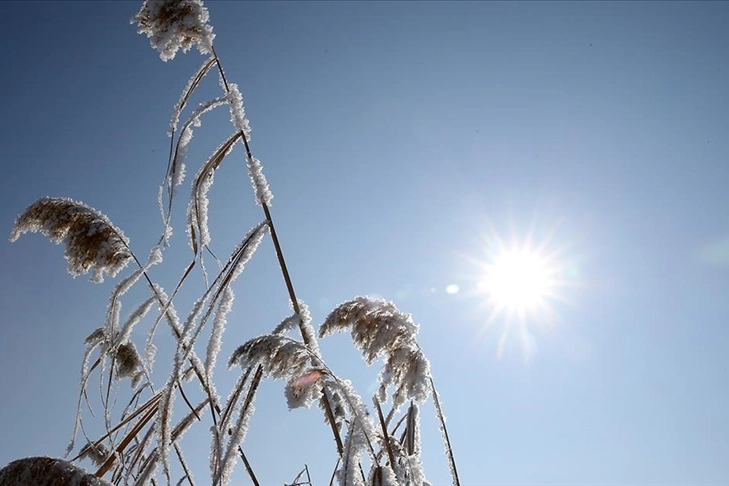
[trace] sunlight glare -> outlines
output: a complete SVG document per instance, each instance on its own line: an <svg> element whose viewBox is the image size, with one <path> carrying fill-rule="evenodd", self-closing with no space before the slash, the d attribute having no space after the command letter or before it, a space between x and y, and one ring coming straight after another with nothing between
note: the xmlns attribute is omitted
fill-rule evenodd
<svg viewBox="0 0 729 486"><path fill-rule="evenodd" d="M557 310L559 303L569 303L572 299L567 293L578 284L576 273L578 269L572 262L565 259L569 244L556 244L557 226L538 236L533 229L521 238L513 237L508 242L494 229L485 235L480 255L467 257L477 273L471 275L476 288L469 295L478 299L480 307L485 307L487 318L480 331L478 340L490 334L496 346L496 355L500 360L511 346L512 337L521 350L526 364L537 351L538 340L544 337L543 333L553 331L555 325L560 319Z"/></svg>
<svg viewBox="0 0 729 486"><path fill-rule="evenodd" d="M540 305L552 290L552 273L547 262L538 252L528 249L507 250L495 256L493 262L486 266L484 279L478 283L479 289L487 293L489 300L498 308L521 314Z"/></svg>

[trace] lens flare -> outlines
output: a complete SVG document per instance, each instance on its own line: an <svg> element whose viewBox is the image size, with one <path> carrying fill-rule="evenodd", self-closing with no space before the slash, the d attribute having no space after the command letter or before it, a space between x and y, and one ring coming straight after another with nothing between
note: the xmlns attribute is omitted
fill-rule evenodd
<svg viewBox="0 0 729 486"><path fill-rule="evenodd" d="M445 291L447 294L451 294L452 295L456 294L460 291L460 287L456 284L450 284L446 286Z"/></svg>

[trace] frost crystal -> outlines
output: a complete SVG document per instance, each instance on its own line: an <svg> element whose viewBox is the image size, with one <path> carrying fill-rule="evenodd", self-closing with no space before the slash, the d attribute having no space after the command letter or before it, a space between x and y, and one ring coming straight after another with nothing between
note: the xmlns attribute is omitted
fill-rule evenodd
<svg viewBox="0 0 729 486"><path fill-rule="evenodd" d="M299 328L302 333L304 342L318 358L321 358L316 336L313 328L311 325L311 315L308 307L300 298L298 301L299 312L292 315L283 320L274 330L271 334L278 335L282 335L294 329Z"/></svg>
<svg viewBox="0 0 729 486"><path fill-rule="evenodd" d="M188 51L195 44L201 54L209 54L212 50L212 44L214 37L212 26L207 23L209 19L209 13L200 0L146 0L138 13L132 18L131 23L136 23L140 34L146 34L150 39L150 43L153 48L159 51L161 60L166 61L174 58L178 50Z"/></svg>
<svg viewBox="0 0 729 486"><path fill-rule="evenodd" d="M257 158L253 157L248 160L247 166L249 174L255 193L256 199L256 203L261 206L265 204L270 206L273 196L263 170L261 162Z"/></svg>
<svg viewBox="0 0 729 486"><path fill-rule="evenodd" d="M263 170L261 162L256 157L249 156L247 164L248 171L255 193L257 205L270 205L273 196ZM230 108L231 116L231 122L239 132L244 134L246 140L250 140L250 126L249 121L246 117L241 93L237 84L232 83L229 86L227 97Z"/></svg>
<svg viewBox="0 0 729 486"><path fill-rule="evenodd" d="M106 216L85 204L66 198L54 198L46 197L39 200L27 208L25 212L17 218L11 232L10 241L15 241L25 232L40 232L57 244L63 242L66 246L65 257L68 262L68 272L74 276L92 271L91 280L98 283L103 281L104 271L113 277L128 263L132 256L128 248L128 240L120 229L116 228Z"/></svg>
<svg viewBox="0 0 729 486"><path fill-rule="evenodd" d="M210 58L206 59L200 67L189 80L178 101L173 111L173 115L170 122L170 127L168 131L168 136L171 138L177 129L180 115L186 104L191 94L202 79L208 72L215 63L215 57L211 56Z"/></svg>
<svg viewBox="0 0 729 486"><path fill-rule="evenodd" d="M221 300L213 320L213 328L208 342L205 363L205 369L209 380L212 375L217 360L217 356L222 343L222 337L227 321L227 315L231 312L234 298L234 292L230 287L226 287L222 294Z"/></svg>
<svg viewBox="0 0 729 486"><path fill-rule="evenodd" d="M168 176L170 179L170 190L174 195L174 188L182 184L185 177L185 161L189 145L193 135L193 127L201 127L201 121L200 116L228 102L226 97L219 97L199 105L192 113L185 123L181 134L178 141Z"/></svg>
<svg viewBox="0 0 729 486"><path fill-rule="evenodd" d="M229 90L227 96L231 114L231 121L237 130L244 133L248 141L250 138L250 130L251 132L249 121L245 115L245 111L242 99L242 95L237 84L231 83L229 86Z"/></svg>

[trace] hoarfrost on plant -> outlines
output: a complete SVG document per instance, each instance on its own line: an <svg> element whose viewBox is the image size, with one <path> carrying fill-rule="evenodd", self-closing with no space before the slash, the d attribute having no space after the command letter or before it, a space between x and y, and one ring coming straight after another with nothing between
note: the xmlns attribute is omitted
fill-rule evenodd
<svg viewBox="0 0 729 486"><path fill-rule="evenodd" d="M209 54L212 50L212 45L214 37L212 26L208 24L209 14L207 9L200 0L146 0L138 13L130 21L137 24L138 33L147 35L153 48L159 51L160 58L164 61L172 60L179 49L187 53L194 44L202 54Z"/></svg>
<svg viewBox="0 0 729 486"><path fill-rule="evenodd" d="M68 262L68 272L74 276L92 271L91 281L98 283L103 282L103 274L106 273L113 277L131 260L131 253L128 248L128 240L119 228L115 227L105 215L86 204L67 198L58 198L46 197L40 199L30 206L16 220L11 232L10 241L15 241L25 232L40 232L57 244L65 243L65 257Z"/></svg>

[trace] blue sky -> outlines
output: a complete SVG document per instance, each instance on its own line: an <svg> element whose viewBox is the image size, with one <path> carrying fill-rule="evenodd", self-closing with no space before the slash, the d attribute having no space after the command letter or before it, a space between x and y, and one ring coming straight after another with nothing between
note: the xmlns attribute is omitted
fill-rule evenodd
<svg viewBox="0 0 729 486"><path fill-rule="evenodd" d="M252 149L261 160L275 196L272 209L298 295L310 305L316 325L335 304L364 293L390 298L421 325L420 342L430 361L443 400L462 484L537 485L716 485L729 483L728 355L729 277L729 142L729 33L725 30L729 5L722 2L509 2L213 2L207 2L227 77L240 85L253 130ZM155 194L166 167L168 122L179 93L202 59L195 51L164 64L128 21L140 6L133 2L0 2L6 61L0 74L4 169L0 226L9 234L14 218L38 197L69 196L102 210L123 230L141 256L160 236ZM12 243L0 239L2 332L0 339L0 390L0 464L28 455L62 455L72 428L84 338L103 321L111 280L99 286L66 274L62 250L36 234ZM283 484L309 463L316 484L327 484L336 453L318 409L287 411L280 381L263 386L246 448L263 484ZM532 313L520 323L501 315L489 322L491 311L476 285L497 235L515 243L530 239L556 255L564 283L550 307L554 314ZM286 293L268 240L240 279L222 356L252 336L271 330L289 311ZM210 194L213 248L223 255L262 217L241 164L230 163ZM372 377L344 336L321 345L332 367L366 390ZM423 408L426 473L436 486L449 481L431 406ZM190 162L201 159L230 132L225 114L213 114L195 134ZM179 226L165 265L155 275L169 287L190 255ZM208 441L200 442L200 465L207 466ZM506 328L511 331L500 353L499 341Z"/></svg>

